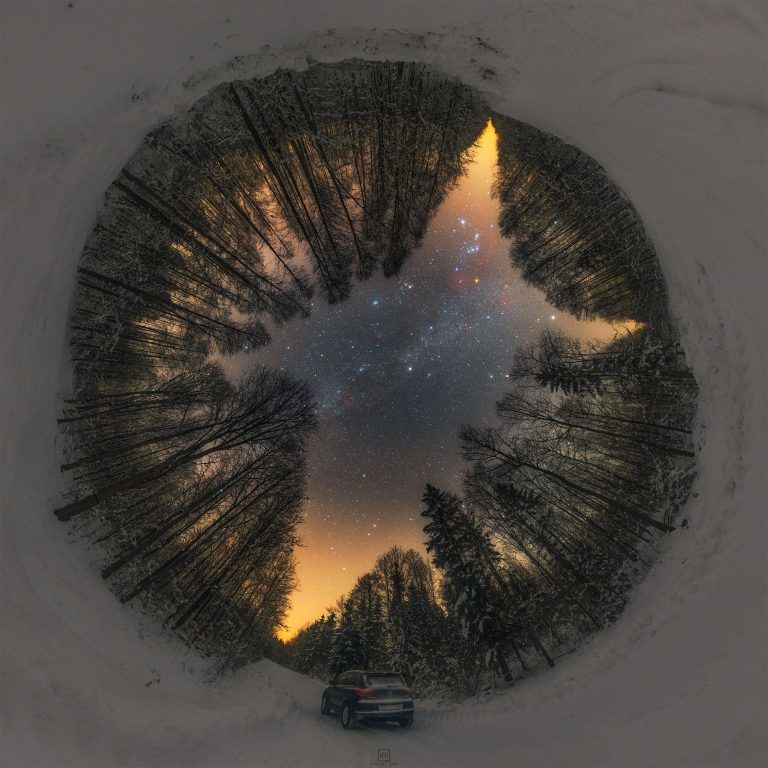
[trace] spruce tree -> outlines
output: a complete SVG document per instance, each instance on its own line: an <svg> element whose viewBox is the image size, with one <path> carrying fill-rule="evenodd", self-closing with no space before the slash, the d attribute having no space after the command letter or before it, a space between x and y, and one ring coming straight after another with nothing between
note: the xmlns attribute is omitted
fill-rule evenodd
<svg viewBox="0 0 768 768"><path fill-rule="evenodd" d="M495 595L478 550L483 544L481 540L483 535L457 498L428 484L423 499L427 508L420 513L430 521L423 528L428 537L426 547L432 555L434 564L443 571L446 581L446 594L451 608L460 620L464 637L477 643L485 651L491 651L501 667L505 678L509 682L513 678L502 647L505 639L505 627L501 608Z"/></svg>
<svg viewBox="0 0 768 768"><path fill-rule="evenodd" d="M329 659L329 670L334 677L346 670L365 667L362 635L359 629L352 627L348 627L335 631Z"/></svg>

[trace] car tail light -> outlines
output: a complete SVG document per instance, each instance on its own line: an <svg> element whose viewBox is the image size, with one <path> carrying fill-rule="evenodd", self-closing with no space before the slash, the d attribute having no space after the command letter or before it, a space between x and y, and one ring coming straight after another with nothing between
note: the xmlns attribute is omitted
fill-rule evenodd
<svg viewBox="0 0 768 768"><path fill-rule="evenodd" d="M370 689L366 688L355 688L354 691L355 695L361 698L367 698L374 697L375 695L374 691Z"/></svg>
<svg viewBox="0 0 768 768"><path fill-rule="evenodd" d="M403 692L406 696L412 697L413 693L411 688L405 688Z"/></svg>

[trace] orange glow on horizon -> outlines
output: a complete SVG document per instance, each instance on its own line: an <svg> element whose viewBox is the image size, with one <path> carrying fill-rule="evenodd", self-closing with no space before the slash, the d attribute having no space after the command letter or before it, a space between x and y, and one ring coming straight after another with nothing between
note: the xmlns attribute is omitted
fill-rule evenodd
<svg viewBox="0 0 768 768"><path fill-rule="evenodd" d="M330 535L314 529L310 514L302 526L302 539L307 545L296 549L298 586L290 596L291 606L284 621L285 627L277 631L277 637L285 642L294 637L301 628L312 622L334 605L341 596L350 591L359 577L373 569L376 559L394 546L399 546L404 549L415 549L429 561L421 539L421 531L416 528L410 536L392 530L382 535L374 548L365 542L351 548L345 561L346 565L341 570L332 564L324 554ZM417 511L421 501L417 499L415 503Z"/></svg>

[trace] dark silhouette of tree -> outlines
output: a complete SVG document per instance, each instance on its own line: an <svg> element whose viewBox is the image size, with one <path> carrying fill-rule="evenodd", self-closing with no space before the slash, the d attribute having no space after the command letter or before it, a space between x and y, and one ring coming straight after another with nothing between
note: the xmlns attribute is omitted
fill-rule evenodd
<svg viewBox="0 0 768 768"><path fill-rule="evenodd" d="M509 582L519 604L539 633L567 649L570 639L614 620L624 605L629 588L649 568L656 536L668 531L691 482L694 453L691 444L695 384L674 336L643 328L604 345L586 344L547 330L538 344L525 346L516 352L511 378L515 388L497 404L499 425L480 429L465 426L461 432L463 456L471 463L464 480L466 499L498 540L509 561Z"/></svg>
<svg viewBox="0 0 768 768"><path fill-rule="evenodd" d="M360 633L360 649L362 666L369 669L374 669L382 666L386 655L386 625L382 597L374 574L366 573L358 579L354 587L346 596L342 616L342 625L355 627Z"/></svg>
<svg viewBox="0 0 768 768"><path fill-rule="evenodd" d="M92 493L56 510L56 516L65 521L118 495L165 479L192 466L217 461L236 451L238 461L247 455L247 471L275 452L300 451L304 435L316 425L310 392L306 384L292 379L283 373L261 370L244 379L239 388L229 390L228 396L193 409L188 402L175 403L174 408L166 407L161 425L153 426L145 422L145 411L133 412L135 417L122 423L109 419L110 434L101 434L101 440L81 444L80 458L65 465L63 469L77 469L82 478L95 487ZM227 390L221 379L215 391L222 395Z"/></svg>
<svg viewBox="0 0 768 768"><path fill-rule="evenodd" d="M332 646L336 630L336 616L334 611L330 610L327 614L323 614L319 619L302 629L287 646L296 650L293 657L287 659L288 665L303 673L326 679L329 673L329 664Z"/></svg>
<svg viewBox="0 0 768 768"><path fill-rule="evenodd" d="M552 659L526 618L520 611L501 571L499 556L475 516L458 497L428 485L423 500L427 507L421 512L429 521L423 528L428 537L426 550L432 554L434 564L443 571L447 582L445 588L452 609L460 619L465 637L480 644L501 667L505 680L511 681L513 676L506 659L505 645L509 645L525 668L520 643L514 638L522 636L552 665Z"/></svg>
<svg viewBox="0 0 768 768"><path fill-rule="evenodd" d="M561 391L567 394L596 394L608 391L624 392L654 383L686 384L692 382L692 374L685 365L679 346L674 339L662 339L649 333L645 327L625 334L609 344L584 343L559 331L545 330L535 344L523 345L515 351L510 377L517 385L529 380L554 392Z"/></svg>
<svg viewBox="0 0 768 768"><path fill-rule="evenodd" d="M338 614L334 614L337 646L353 651L332 651L327 629L328 623L323 616L298 633L287 645L282 657L291 668L323 678L329 669L342 664L336 659L339 653L349 668L350 658L358 666L370 669L395 669L403 673L411 686L420 692L445 691L455 688L470 693L476 690L477 683L474 657L467 645L456 633L453 621L442 608L437 596L431 569L422 556L415 551L394 547L378 558L373 569L359 577L350 592L340 598ZM350 629L354 634L342 638L339 633Z"/></svg>
<svg viewBox="0 0 768 768"><path fill-rule="evenodd" d="M578 317L647 321L665 317L666 294L655 254L634 208L597 162L576 148L518 121L495 114L493 118L498 136L499 163L494 192L501 203L500 224L502 235L513 239L512 262L522 270L524 279L542 290L551 304Z"/></svg>
<svg viewBox="0 0 768 768"><path fill-rule="evenodd" d="M107 394L71 404L64 416L79 458L65 466L75 472L81 497L56 511L63 521L84 515L109 554L102 572L124 603L140 597L147 608L165 615L169 626L197 646L219 655L227 664L258 657L253 638L266 639L277 629L293 585L293 549L307 477L303 454L306 435L316 424L308 386L281 373L256 371L236 388L226 382L215 364L180 374L155 387Z"/></svg>
<svg viewBox="0 0 768 768"><path fill-rule="evenodd" d="M359 629L352 627L346 627L335 631L330 653L329 668L333 678L346 670L365 667L362 635Z"/></svg>

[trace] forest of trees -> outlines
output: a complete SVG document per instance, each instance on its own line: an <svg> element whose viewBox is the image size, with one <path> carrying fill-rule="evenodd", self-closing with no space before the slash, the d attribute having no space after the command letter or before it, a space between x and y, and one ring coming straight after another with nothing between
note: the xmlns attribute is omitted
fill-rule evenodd
<svg viewBox="0 0 768 768"><path fill-rule="evenodd" d="M632 588L651 566L662 534L672 530L694 475L692 436L696 385L677 348L642 328L600 347L547 330L538 343L518 349L509 375L514 388L497 404L498 424L481 429L465 425L460 434L462 452L468 464L462 496L428 485L423 500L425 545L434 565L434 575L417 552L390 551L330 610L276 653L276 658L302 672L323 678L348 667L374 667L403 670L409 683L420 693L469 695L488 685L508 683L557 658L618 617Z"/></svg>
<svg viewBox="0 0 768 768"><path fill-rule="evenodd" d="M287 643L276 643L271 650L273 658L303 673L326 679L346 669L359 668L401 671L419 694L440 691L452 691L464 696L476 692L483 668L474 649L461 633L460 623L446 611L431 567L417 551L393 547L378 558L372 570L359 577L352 589Z"/></svg>
<svg viewBox="0 0 768 768"><path fill-rule="evenodd" d="M509 376L515 387L497 405L498 424L486 428L464 427L460 435L463 454L469 465L464 480L464 501L501 557L507 561L508 609L521 617L512 623L522 637L530 626L529 645L547 659L534 636L543 639L543 646L567 651L586 634L616 619L631 589L652 564L661 534L671 531L694 476L693 425L696 384L679 355L644 327L600 348L545 331L539 343L518 350Z"/></svg>
<svg viewBox="0 0 768 768"><path fill-rule="evenodd" d="M493 119L498 135L498 168L494 190L501 207L499 224L502 235L513 239L512 263L521 269L523 278L543 292L550 304L579 318L661 323L666 310L666 292L654 248L646 236L636 210L596 161L578 149L528 125L504 116L494 115Z"/></svg>
<svg viewBox="0 0 768 768"><path fill-rule="evenodd" d="M121 602L136 604L226 670L269 653L302 672L324 677L351 665L401 669L418 691L449 690L467 695L486 685L508 683L563 653L619 615L630 589L651 565L661 535L672 530L692 479L696 387L667 312L664 285L656 257L633 207L595 161L552 136L489 111L477 92L420 64L349 62L219 85L184 115L154 130L107 191L106 203L83 251L69 326L74 378L59 419L69 445L63 470L71 473L72 492L55 514L101 546L102 572ZM458 438L467 467L461 494L427 485L422 510L428 563L416 551L389 550L342 600L285 646L275 640L295 584L294 550L307 486L306 445L317 423L313 394L304 380L255 365L235 381L223 374L222 357L257 351L269 342L271 327L309 315L314 299L334 303L347 298L356 280L396 275L423 237L430 219L461 176L490 115L499 137L499 164L494 190L513 266L555 306L576 316L624 322L627 328L608 344L588 344L550 331L506 361L511 390L498 404L495 424L463 428Z"/></svg>
<svg viewBox="0 0 768 768"><path fill-rule="evenodd" d="M572 649L588 635L616 619L634 586L653 563L663 534L672 531L695 474L693 436L697 388L668 315L664 285L655 253L632 206L599 166L580 151L517 121L493 116L499 139L499 163L494 191L500 203L499 228L510 241L510 258L526 281L541 289L554 307L580 317L624 323L610 343L585 343L555 331L545 331L536 343L517 348L509 368L510 390L497 405L497 423L483 427L463 426L459 438L467 468L460 497L429 486L425 495L427 547L443 575L444 608L462 623L463 632L509 680Z"/></svg>
<svg viewBox="0 0 768 768"><path fill-rule="evenodd" d="M558 332L545 331L536 343L518 348L508 366L510 390L497 405L497 422L483 427L464 426L458 436L467 467L460 497L430 486L425 494L427 547L443 577L444 608L461 623L463 632L508 681L554 659L617 618L634 586L654 562L662 535L673 530L695 474L693 437L697 388L668 314L664 284L655 253L631 204L597 163L573 147L517 121L493 115L499 139L499 163L493 191L500 203L499 227L510 242L510 258L526 281L541 289L553 306L579 317L624 323L611 343L585 343Z"/></svg>
<svg viewBox="0 0 768 768"><path fill-rule="evenodd" d="M403 671L417 691L473 693L480 687L511 682L539 666L548 664L618 617L633 587L645 574L655 558L662 535L673 530L694 476L694 427L696 387L667 311L665 288L654 251L632 206L596 162L575 148L515 120L492 115L499 138L499 164L493 192L500 203L499 227L510 242L510 257L523 279L540 289L554 307L579 317L623 323L612 343L586 343L554 331L545 331L536 343L520 347L508 363L510 390L497 405L497 423L480 428L464 425L458 437L467 466L461 495L427 485L423 500L425 546L432 559L438 586L431 622L421 620L386 642L390 653L372 659ZM309 627L280 652L296 669L321 676L335 671L340 657L348 664L364 666L372 660L361 650L371 618L361 618L343 597L337 608ZM392 649L415 646L424 626L442 628L423 666L414 666ZM379 602L375 620L394 632L401 631ZM378 584L378 566L367 578Z"/></svg>
<svg viewBox="0 0 768 768"><path fill-rule="evenodd" d="M69 441L64 471L73 473L71 498L55 514L98 543L104 552L102 574L122 602L134 602L226 670L260 657L279 627L295 583L294 550L307 481L305 444L316 423L313 395L304 381L256 366L237 381L227 379L220 364L222 356L254 351L270 342L270 327L309 314L313 296L332 303L348 297L354 280L397 273L443 199L461 175L488 116L476 92L419 64L353 62L220 85L184 115L154 130L107 191L106 204L83 251L69 326L74 376L60 421Z"/></svg>
<svg viewBox="0 0 768 768"><path fill-rule="evenodd" d="M656 555L662 534L672 531L695 474L693 435L697 388L668 314L665 288L656 256L633 207L597 163L573 147L517 121L494 116L499 139L499 163L494 191L500 203L499 226L511 243L509 256L525 280L541 289L552 305L575 316L624 323L611 343L585 343L555 331L545 331L536 343L517 348L509 369L510 390L497 405L497 424L482 427L464 426L459 437L467 468L460 500L430 489L443 503L436 508L462 510L442 518L438 533L444 541L474 526L470 552L489 553L464 559L487 564L478 584L456 602L463 614L490 622L491 634L473 633L499 656L506 641L522 673L532 663L547 663L617 617L626 602L630 588L645 575Z"/></svg>

